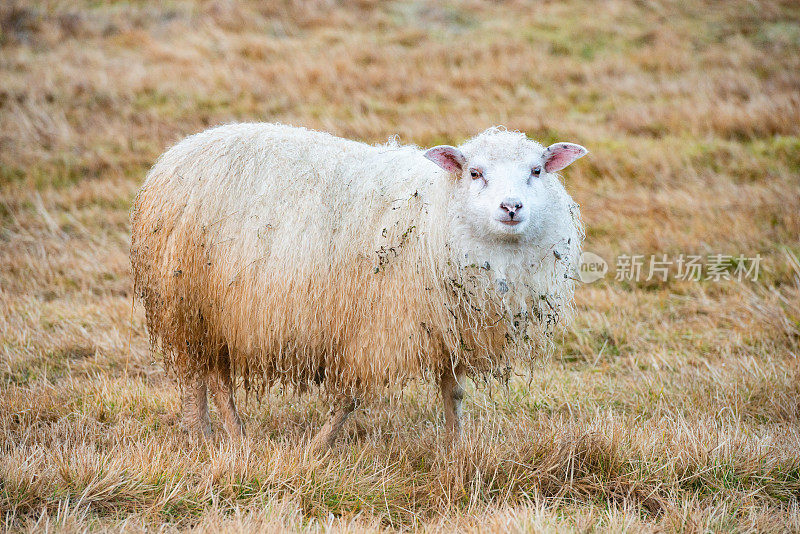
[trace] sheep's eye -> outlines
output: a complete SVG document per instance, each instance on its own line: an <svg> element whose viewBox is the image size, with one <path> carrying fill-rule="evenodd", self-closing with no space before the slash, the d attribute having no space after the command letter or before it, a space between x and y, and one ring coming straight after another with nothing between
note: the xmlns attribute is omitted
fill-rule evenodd
<svg viewBox="0 0 800 534"><path fill-rule="evenodd" d="M534 176L540 176L542 170L540 166L535 166L531 171L531 175Z"/></svg>
<svg viewBox="0 0 800 534"><path fill-rule="evenodd" d="M470 169L470 175L474 181L474 179L482 178L483 176L481 171L477 169Z"/></svg>

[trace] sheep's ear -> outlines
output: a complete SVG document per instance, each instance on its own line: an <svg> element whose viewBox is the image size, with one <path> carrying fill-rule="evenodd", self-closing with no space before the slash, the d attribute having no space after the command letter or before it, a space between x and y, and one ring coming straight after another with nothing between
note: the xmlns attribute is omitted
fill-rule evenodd
<svg viewBox="0 0 800 534"><path fill-rule="evenodd" d="M425 152L424 156L438 165L445 170L451 173L460 175L462 173L464 164L466 163L466 159L462 153L456 148L448 145L441 145L429 149Z"/></svg>
<svg viewBox="0 0 800 534"><path fill-rule="evenodd" d="M544 157L544 164L546 172L558 172L589 152L584 147L573 143L560 142L551 145L545 150Z"/></svg>

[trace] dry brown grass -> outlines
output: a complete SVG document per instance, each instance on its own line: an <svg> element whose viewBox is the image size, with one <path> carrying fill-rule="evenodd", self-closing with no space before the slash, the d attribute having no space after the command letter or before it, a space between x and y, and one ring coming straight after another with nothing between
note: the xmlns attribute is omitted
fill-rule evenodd
<svg viewBox="0 0 800 534"><path fill-rule="evenodd" d="M678 1L393 3L302 0L279 2L95 2L51 0L0 4L0 511L5 529L74 531L196 528L206 532L292 529L366 531L385 529L516 531L800 530L800 371L797 360L800 328L800 11L793 1L683 3ZM191 446L179 431L177 390L148 351L141 308L131 309L128 208L147 168L168 145L209 125L236 120L269 120L298 124L372 142L394 135L416 144L454 143L492 124L504 124L546 142L563 139L587 145L592 153L568 171L568 187L582 206L588 229L587 248L611 260L618 254L762 254L764 271L758 283L601 281L578 289L579 319L561 341L558 353L531 376L514 379L508 388L470 392L464 440L451 446L440 433L438 402L428 387L409 388L399 404L368 406L327 458L305 454L307 436L320 425L326 409L315 397L284 397L275 389L264 403L243 405L249 438L239 447L221 439L209 447Z"/></svg>

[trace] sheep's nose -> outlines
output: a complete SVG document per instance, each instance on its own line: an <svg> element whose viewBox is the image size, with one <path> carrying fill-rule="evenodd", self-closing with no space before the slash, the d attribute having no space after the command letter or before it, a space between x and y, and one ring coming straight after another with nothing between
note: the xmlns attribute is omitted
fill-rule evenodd
<svg viewBox="0 0 800 534"><path fill-rule="evenodd" d="M512 220L516 214L523 206L522 202L518 199L507 199L500 203L501 209L507 212L509 216Z"/></svg>

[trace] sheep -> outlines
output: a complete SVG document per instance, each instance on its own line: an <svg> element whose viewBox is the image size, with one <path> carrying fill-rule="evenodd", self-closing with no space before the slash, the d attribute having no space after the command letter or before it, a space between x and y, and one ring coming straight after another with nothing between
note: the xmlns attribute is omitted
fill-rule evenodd
<svg viewBox="0 0 800 534"><path fill-rule="evenodd" d="M576 268L584 235L578 208L555 174L588 152L580 144L558 143L545 147L518 132L492 127L457 147L442 145L425 150L395 142L372 146L307 129L265 122L223 125L186 138L163 154L147 175L131 210L131 258L135 293L143 302L152 347L161 347L166 367L175 371L182 390L183 424L194 436L211 436L207 394L211 393L226 432L235 439L244 433L234 401L236 384L263 389L277 384L292 385L302 391L315 386L331 400L331 416L311 443L318 449L328 448L357 404L398 389L411 379L437 380L444 404L446 430L459 433L464 380L482 373L507 373L516 360L529 360L548 347L552 330L571 317Z"/></svg>

